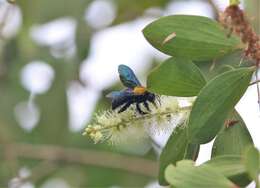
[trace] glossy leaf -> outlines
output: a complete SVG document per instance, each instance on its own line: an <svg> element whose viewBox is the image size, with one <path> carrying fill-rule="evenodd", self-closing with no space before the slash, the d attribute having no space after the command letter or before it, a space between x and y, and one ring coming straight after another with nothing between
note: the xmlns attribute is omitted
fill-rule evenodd
<svg viewBox="0 0 260 188"><path fill-rule="evenodd" d="M147 84L148 89L153 92L163 95L178 96L187 97L192 96L196 96L202 88L206 83L205 79L198 67L189 60L185 59L177 58L170 58L164 62L150 73L148 77Z"/></svg>
<svg viewBox="0 0 260 188"><path fill-rule="evenodd" d="M189 118L188 129L188 137L191 143L206 143L213 139L220 130L226 119L228 115L233 109L236 104L240 99L243 95L247 88L254 70L253 68L239 68L241 69L232 70L219 75L214 79L207 83L207 85L202 89L197 98L194 104Z"/></svg>
<svg viewBox="0 0 260 188"><path fill-rule="evenodd" d="M183 161L179 161L176 166L170 165L166 168L165 176L167 181L172 185L177 188L210 188L208 187L215 188L230 188L237 187L223 175L219 172L209 165L205 165L197 167L195 167L193 161L183 160Z"/></svg>
<svg viewBox="0 0 260 188"><path fill-rule="evenodd" d="M259 182L260 168L260 154L258 150L255 147L251 146L250 146L247 151L245 155L245 166L252 180L256 181L256 187L260 186Z"/></svg>
<svg viewBox="0 0 260 188"><path fill-rule="evenodd" d="M243 163L243 158L240 156L242 155L221 155L223 156L218 156L206 162L205 164L212 166L215 170L219 171L219 172L227 177L233 182L238 185L244 187L248 185L251 181L252 180L249 180L247 172L245 167Z"/></svg>
<svg viewBox="0 0 260 188"><path fill-rule="evenodd" d="M198 144L189 144L191 143L187 144L186 150L184 155L184 159L193 159L191 160L196 161L197 158L199 153L200 147L200 145Z"/></svg>
<svg viewBox="0 0 260 188"><path fill-rule="evenodd" d="M211 157L214 157L222 155L241 155L249 145L253 145L253 141L244 121L236 111L234 111L225 122L225 125L221 131L217 136L215 140L213 145Z"/></svg>
<svg viewBox="0 0 260 188"><path fill-rule="evenodd" d="M176 162L185 158L187 159L191 159L196 160L198 151L199 151L199 146L197 145L188 144L188 140L186 136L186 128L182 125L183 126L178 126L174 131L168 140L166 146L164 147L160 156L159 178L159 180L160 185L168 185L168 184L165 179L164 175L166 167L170 164L176 164Z"/></svg>
<svg viewBox="0 0 260 188"><path fill-rule="evenodd" d="M222 56L235 50L241 48L240 41L237 37L233 37L228 38L227 34L220 24L213 20L205 17L200 16L178 15L170 16L163 17L153 22L144 28L143 32L145 37L149 42L152 46L166 54L176 57L183 57L188 58L194 60L207 60Z"/></svg>
<svg viewBox="0 0 260 188"><path fill-rule="evenodd" d="M235 110L228 118L225 123L225 125L216 138L213 145L211 156L214 160L222 156L231 155L237 155L239 156L245 152L245 150L249 145L253 145L253 141L249 132L243 120L240 116ZM248 175L244 172L245 173L233 174L235 175L231 178L233 182L234 182L238 185L244 187L250 183L251 181L248 177ZM240 168L242 164L240 159ZM228 168L231 170L232 168L233 167ZM236 164L232 164L230 165L234 165Z"/></svg>
<svg viewBox="0 0 260 188"><path fill-rule="evenodd" d="M243 51L241 50L239 50L232 53L227 54L224 56L223 57L212 60L204 61L194 62L199 68L200 70L206 78L208 80L210 80L215 77L224 72L229 71L233 69L244 67L249 67L255 64L254 63L251 59L245 58L242 59L243 55Z"/></svg>
<svg viewBox="0 0 260 188"><path fill-rule="evenodd" d="M221 156L215 157L203 164L209 165L213 167L217 170L223 174L228 177L231 177L238 174L245 173L246 171L246 170L242 162L243 159L242 159L240 155L223 155Z"/></svg>

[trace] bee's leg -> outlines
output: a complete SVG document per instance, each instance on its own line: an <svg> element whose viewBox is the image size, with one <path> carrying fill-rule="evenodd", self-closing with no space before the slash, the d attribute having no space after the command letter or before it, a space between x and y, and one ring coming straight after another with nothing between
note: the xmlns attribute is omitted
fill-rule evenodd
<svg viewBox="0 0 260 188"><path fill-rule="evenodd" d="M157 108L158 107L156 102L157 100L160 107L161 105L161 103L160 98L157 94L155 100L151 101L155 108Z"/></svg>
<svg viewBox="0 0 260 188"><path fill-rule="evenodd" d="M136 107L139 114L140 113L142 115L147 114L147 113L142 111L140 107L140 103L136 103Z"/></svg>
<svg viewBox="0 0 260 188"><path fill-rule="evenodd" d="M151 111L149 107L149 105L146 101L143 103L146 109L150 112Z"/></svg>
<svg viewBox="0 0 260 188"><path fill-rule="evenodd" d="M125 104L118 112L119 113L120 113L126 110L131 104L131 102L129 102Z"/></svg>
<svg viewBox="0 0 260 188"><path fill-rule="evenodd" d="M159 104L161 107L161 99L159 95L156 95L156 102L157 100ZM155 101L154 102L155 104Z"/></svg>
<svg viewBox="0 0 260 188"><path fill-rule="evenodd" d="M155 101L152 101L152 105L153 104L156 109L157 107L157 105Z"/></svg>

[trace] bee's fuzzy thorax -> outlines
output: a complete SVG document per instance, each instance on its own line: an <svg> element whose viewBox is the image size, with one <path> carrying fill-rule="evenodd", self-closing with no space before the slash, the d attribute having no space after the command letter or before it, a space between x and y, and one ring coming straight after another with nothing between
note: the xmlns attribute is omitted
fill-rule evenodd
<svg viewBox="0 0 260 188"><path fill-rule="evenodd" d="M147 90L145 87L141 86L136 86L133 90L134 93L138 95L144 94Z"/></svg>

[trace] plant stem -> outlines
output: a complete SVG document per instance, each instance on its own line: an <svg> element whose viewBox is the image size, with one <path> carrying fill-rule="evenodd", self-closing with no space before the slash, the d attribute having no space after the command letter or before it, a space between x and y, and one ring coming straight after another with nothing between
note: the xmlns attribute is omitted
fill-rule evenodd
<svg viewBox="0 0 260 188"><path fill-rule="evenodd" d="M50 145L39 145L23 143L13 143L5 147L9 147L10 149L17 157L26 159L34 159L48 161L49 163L54 162L61 162L76 163L84 165L91 165L103 167L108 168L124 170L130 172L135 173L149 177L157 177L158 165L156 161L135 157L130 157L125 155L113 153L111 152L91 150L86 148L82 149L70 148L65 147ZM2 151L2 147L0 147L0 151Z"/></svg>
<svg viewBox="0 0 260 188"><path fill-rule="evenodd" d="M210 4L214 11L216 15L217 17L219 12L220 12L219 7L215 4L213 0L208 0L209 5Z"/></svg>
<svg viewBox="0 0 260 188"><path fill-rule="evenodd" d="M257 84L257 91L258 97L259 111L260 109L260 89L259 82L255 83ZM259 66L260 62L258 61L257 60L256 66L257 68L255 74L257 82L259 79L258 73L259 71Z"/></svg>
<svg viewBox="0 0 260 188"><path fill-rule="evenodd" d="M154 113L143 115L139 117L133 116L127 120L123 120L118 124L106 126L104 126L98 129L95 129L95 131L100 131L102 130L114 128L119 126L120 125L126 125L131 122L136 122L140 120L142 120L146 118L146 119L150 119L156 116L162 116L170 114L176 113L176 111L172 112L174 111L166 111L168 112ZM191 106L186 106L188 107L183 107L179 108L180 113L181 112L185 112L191 110Z"/></svg>
<svg viewBox="0 0 260 188"><path fill-rule="evenodd" d="M248 85L251 86L260 82L260 80L257 80L253 82Z"/></svg>

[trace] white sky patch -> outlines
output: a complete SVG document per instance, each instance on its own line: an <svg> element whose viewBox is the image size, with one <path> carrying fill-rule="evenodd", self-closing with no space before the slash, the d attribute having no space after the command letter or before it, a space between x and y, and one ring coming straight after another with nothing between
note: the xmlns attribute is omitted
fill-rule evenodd
<svg viewBox="0 0 260 188"><path fill-rule="evenodd" d="M200 149L198 157L196 163L196 165L199 165L207 161L211 158L211 150L213 146L214 140L212 140L212 141L206 144L202 144L200 145Z"/></svg>
<svg viewBox="0 0 260 188"><path fill-rule="evenodd" d="M138 20L113 27L96 33L93 37L91 43L90 56L87 58L82 67L80 76L86 83L99 90L101 90L112 85L115 81L119 81L117 70L118 65L123 64L130 66L135 72L138 75L145 70L152 59L157 54L155 51L149 44L145 39L142 34L142 30L147 24L152 21L149 19L138 19Z"/></svg>
<svg viewBox="0 0 260 188"><path fill-rule="evenodd" d="M68 17L63 17L65 18L60 18L44 24L40 25L33 25L30 31L30 34L32 38L38 45L50 47L51 53L53 56L58 58L65 57L72 57L75 53L76 49L75 44L76 23L75 19Z"/></svg>
<svg viewBox="0 0 260 188"><path fill-rule="evenodd" d="M80 131L86 126L86 122L90 119L96 104L100 96L100 95L99 91L94 90L90 88L83 87L82 85L77 82L72 82L69 87L67 91L69 110L69 126L72 131Z"/></svg>
<svg viewBox="0 0 260 188"><path fill-rule="evenodd" d="M33 61L27 64L22 68L20 76L22 85L23 85L25 89L26 89L32 93L36 94L40 94L45 93L49 89L51 85L55 75L54 71L52 67L46 63L42 61L40 61L36 60L38 61Z"/></svg>
<svg viewBox="0 0 260 188"><path fill-rule="evenodd" d="M255 182L250 183L247 187L248 188L255 188L256 187Z"/></svg>
<svg viewBox="0 0 260 188"><path fill-rule="evenodd" d="M90 26L96 29L99 29L104 28L108 26L112 23L115 18L116 14L116 8L114 3L110 0L94 0L87 8L85 14L85 19Z"/></svg>
<svg viewBox="0 0 260 188"><path fill-rule="evenodd" d="M16 120L23 129L29 132L36 126L39 121L40 117L40 112L38 107L35 103L27 101L23 102L21 102L16 105L14 111L15 118Z"/></svg>
<svg viewBox="0 0 260 188"><path fill-rule="evenodd" d="M75 31L76 27L76 22L73 18L67 17L63 18L60 18L44 24L40 25L36 25L32 26L31 31L31 36L34 41L41 45L51 46L57 44L66 42L68 40L73 40L74 38Z"/></svg>
<svg viewBox="0 0 260 188"><path fill-rule="evenodd" d="M144 188L165 188L165 186L160 186L158 182L156 181L151 181L153 182L149 182L147 185L146 184Z"/></svg>
<svg viewBox="0 0 260 188"><path fill-rule="evenodd" d="M3 20L3 19L7 19L3 22L5 23L3 28L1 30L1 34L6 38L10 38L15 36L21 26L22 22L22 13L19 7L15 5L11 5L8 3L0 2L0 21L2 24Z"/></svg>
<svg viewBox="0 0 260 188"><path fill-rule="evenodd" d="M42 94L47 92L51 86L54 79L55 73L52 67L48 64L42 61L36 60L38 61L33 61L25 65L21 70L20 75L20 79L22 86L30 92L30 96L28 101L21 102L16 105L14 111L14 113L16 120L23 129L27 131L31 131L37 124L39 122L40 116L40 111L38 107L34 102L34 97L38 94Z"/></svg>
<svg viewBox="0 0 260 188"><path fill-rule="evenodd" d="M164 15L182 14L191 15L197 15L209 17L213 18L214 16L211 5L206 1L189 1L188 3L184 1L173 1L169 3L165 11L164 10Z"/></svg>

